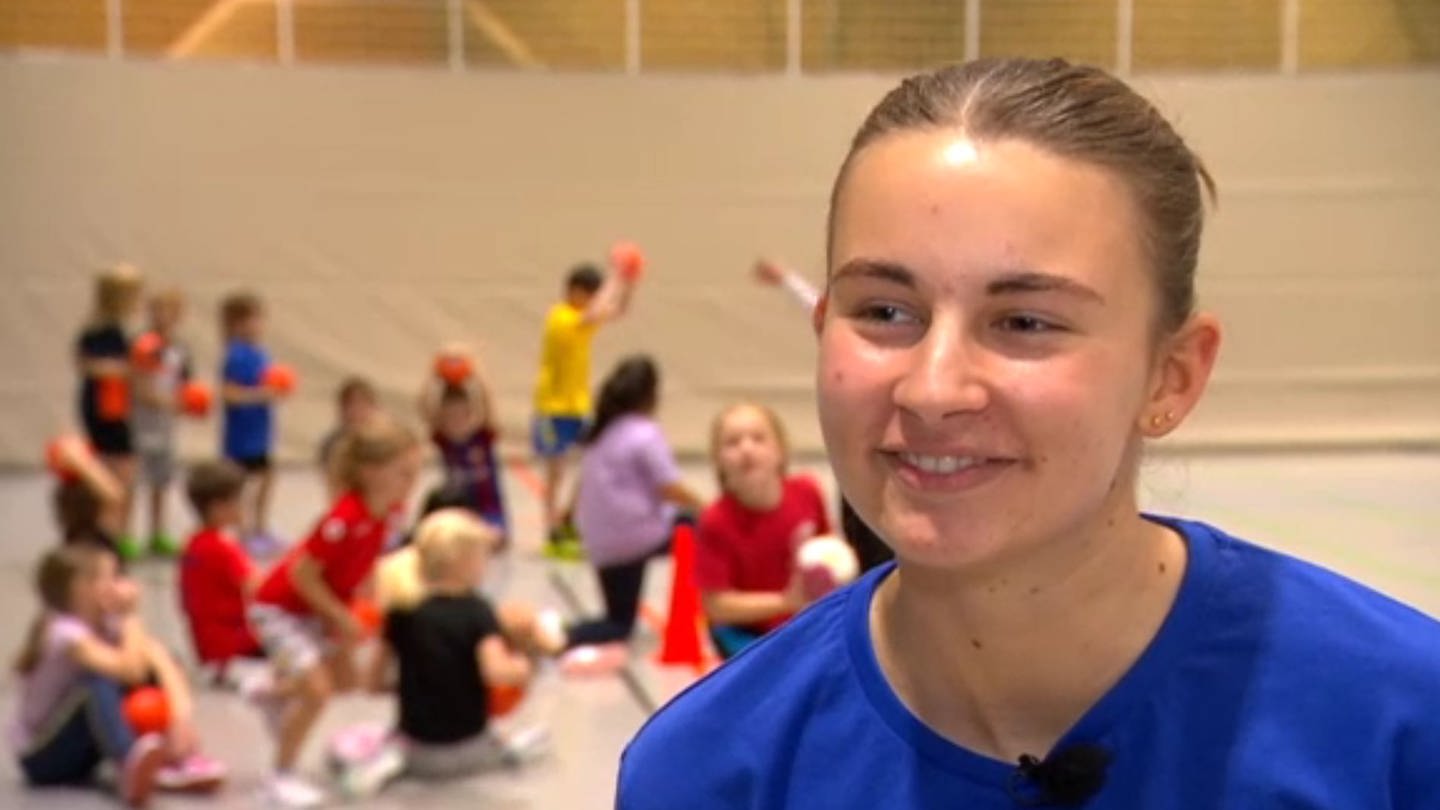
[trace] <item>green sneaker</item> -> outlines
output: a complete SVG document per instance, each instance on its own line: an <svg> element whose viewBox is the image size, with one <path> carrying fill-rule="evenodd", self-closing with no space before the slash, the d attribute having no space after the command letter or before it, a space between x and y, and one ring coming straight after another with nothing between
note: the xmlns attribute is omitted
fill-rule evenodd
<svg viewBox="0 0 1440 810"><path fill-rule="evenodd" d="M160 533L153 536L150 540L149 547L150 553L156 556L171 557L178 555L180 548L176 539L164 533Z"/></svg>
<svg viewBox="0 0 1440 810"><path fill-rule="evenodd" d="M123 535L116 539L116 550L121 559L125 561L134 561L140 559L144 554L145 549L140 541L133 536Z"/></svg>
<svg viewBox="0 0 1440 810"><path fill-rule="evenodd" d="M546 558L562 561L582 561L586 558L583 546L579 539L574 537L563 537L547 541L542 552Z"/></svg>

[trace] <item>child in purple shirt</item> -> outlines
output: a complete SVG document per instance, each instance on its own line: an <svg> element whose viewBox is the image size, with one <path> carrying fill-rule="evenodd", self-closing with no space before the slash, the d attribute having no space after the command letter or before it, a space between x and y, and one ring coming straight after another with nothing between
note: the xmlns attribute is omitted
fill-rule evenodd
<svg viewBox="0 0 1440 810"><path fill-rule="evenodd" d="M636 621L647 560L667 547L678 506L697 511L703 502L683 481L670 447L654 418L659 398L659 374L651 358L639 354L623 360L606 379L599 394L595 421L584 441L574 519L585 546L587 557L595 565L605 605L605 616L571 626L567 632L569 646L627 641Z"/></svg>

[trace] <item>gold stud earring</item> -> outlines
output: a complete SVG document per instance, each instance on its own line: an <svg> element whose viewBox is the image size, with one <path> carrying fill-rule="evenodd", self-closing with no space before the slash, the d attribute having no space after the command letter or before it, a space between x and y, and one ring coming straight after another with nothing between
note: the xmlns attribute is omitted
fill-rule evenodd
<svg viewBox="0 0 1440 810"><path fill-rule="evenodd" d="M1152 429L1158 429L1162 424L1162 417L1157 414L1150 417L1150 425Z"/></svg>

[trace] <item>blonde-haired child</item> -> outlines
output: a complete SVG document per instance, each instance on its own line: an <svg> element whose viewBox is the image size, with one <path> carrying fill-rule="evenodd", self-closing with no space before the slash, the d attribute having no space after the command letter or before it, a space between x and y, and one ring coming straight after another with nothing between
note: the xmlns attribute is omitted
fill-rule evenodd
<svg viewBox="0 0 1440 810"><path fill-rule="evenodd" d="M375 416L341 440L335 466L345 491L302 543L293 548L263 580L248 611L250 622L279 676L279 701L266 705L278 739L275 770L263 788L268 800L285 807L314 807L325 801L324 793L293 773L304 742L333 691L354 685L353 653L364 632L348 605L370 575L416 481L421 460L416 434L388 417Z"/></svg>
<svg viewBox="0 0 1440 810"><path fill-rule="evenodd" d="M783 425L772 409L753 403L740 403L723 409L714 420L711 433L711 455L722 495L702 513L697 529L696 580L717 650L727 659L788 618L805 605L805 593L796 562L797 548L811 537L830 533L830 524L820 487L809 477L788 475L788 446Z"/></svg>
<svg viewBox="0 0 1440 810"><path fill-rule="evenodd" d="M76 343L75 356L80 377L79 408L86 435L97 454L116 477L123 489L117 525L122 535L116 539L122 556L130 560L140 554L139 544L127 535L136 469L135 448L129 421L131 415L132 373L127 322L134 317L140 303L142 280L139 270L130 264L119 264L103 271L96 276L92 312Z"/></svg>
<svg viewBox="0 0 1440 810"><path fill-rule="evenodd" d="M490 722L497 713L498 689L523 689L536 674L536 656L557 652L563 642L557 616L548 620L526 605L511 602L495 607L475 588L501 538L499 531L464 508L447 508L426 517L417 527L412 545L389 556L394 565L409 567L419 577L418 590L408 586L389 594L394 599L385 615L385 643L372 689L389 690L384 676L392 662L397 670L398 736L379 754L342 772L341 784L350 797L370 795L401 772L421 778L457 777L522 759L543 743L543 736L533 732L504 738Z"/></svg>

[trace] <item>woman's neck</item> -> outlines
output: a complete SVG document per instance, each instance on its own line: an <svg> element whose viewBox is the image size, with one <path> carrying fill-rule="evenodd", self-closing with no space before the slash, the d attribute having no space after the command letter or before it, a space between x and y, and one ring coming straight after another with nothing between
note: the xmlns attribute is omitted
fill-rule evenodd
<svg viewBox="0 0 1440 810"><path fill-rule="evenodd" d="M1043 756L1069 728L1121 678L1155 637L1177 594L1187 558L1183 539L1170 530L1142 519L1131 507L1127 517L1099 518L1091 528L973 577L904 564L878 588L870 613L871 632L883 671L903 701L924 722L954 742L982 754L1012 762L1025 753Z"/></svg>

